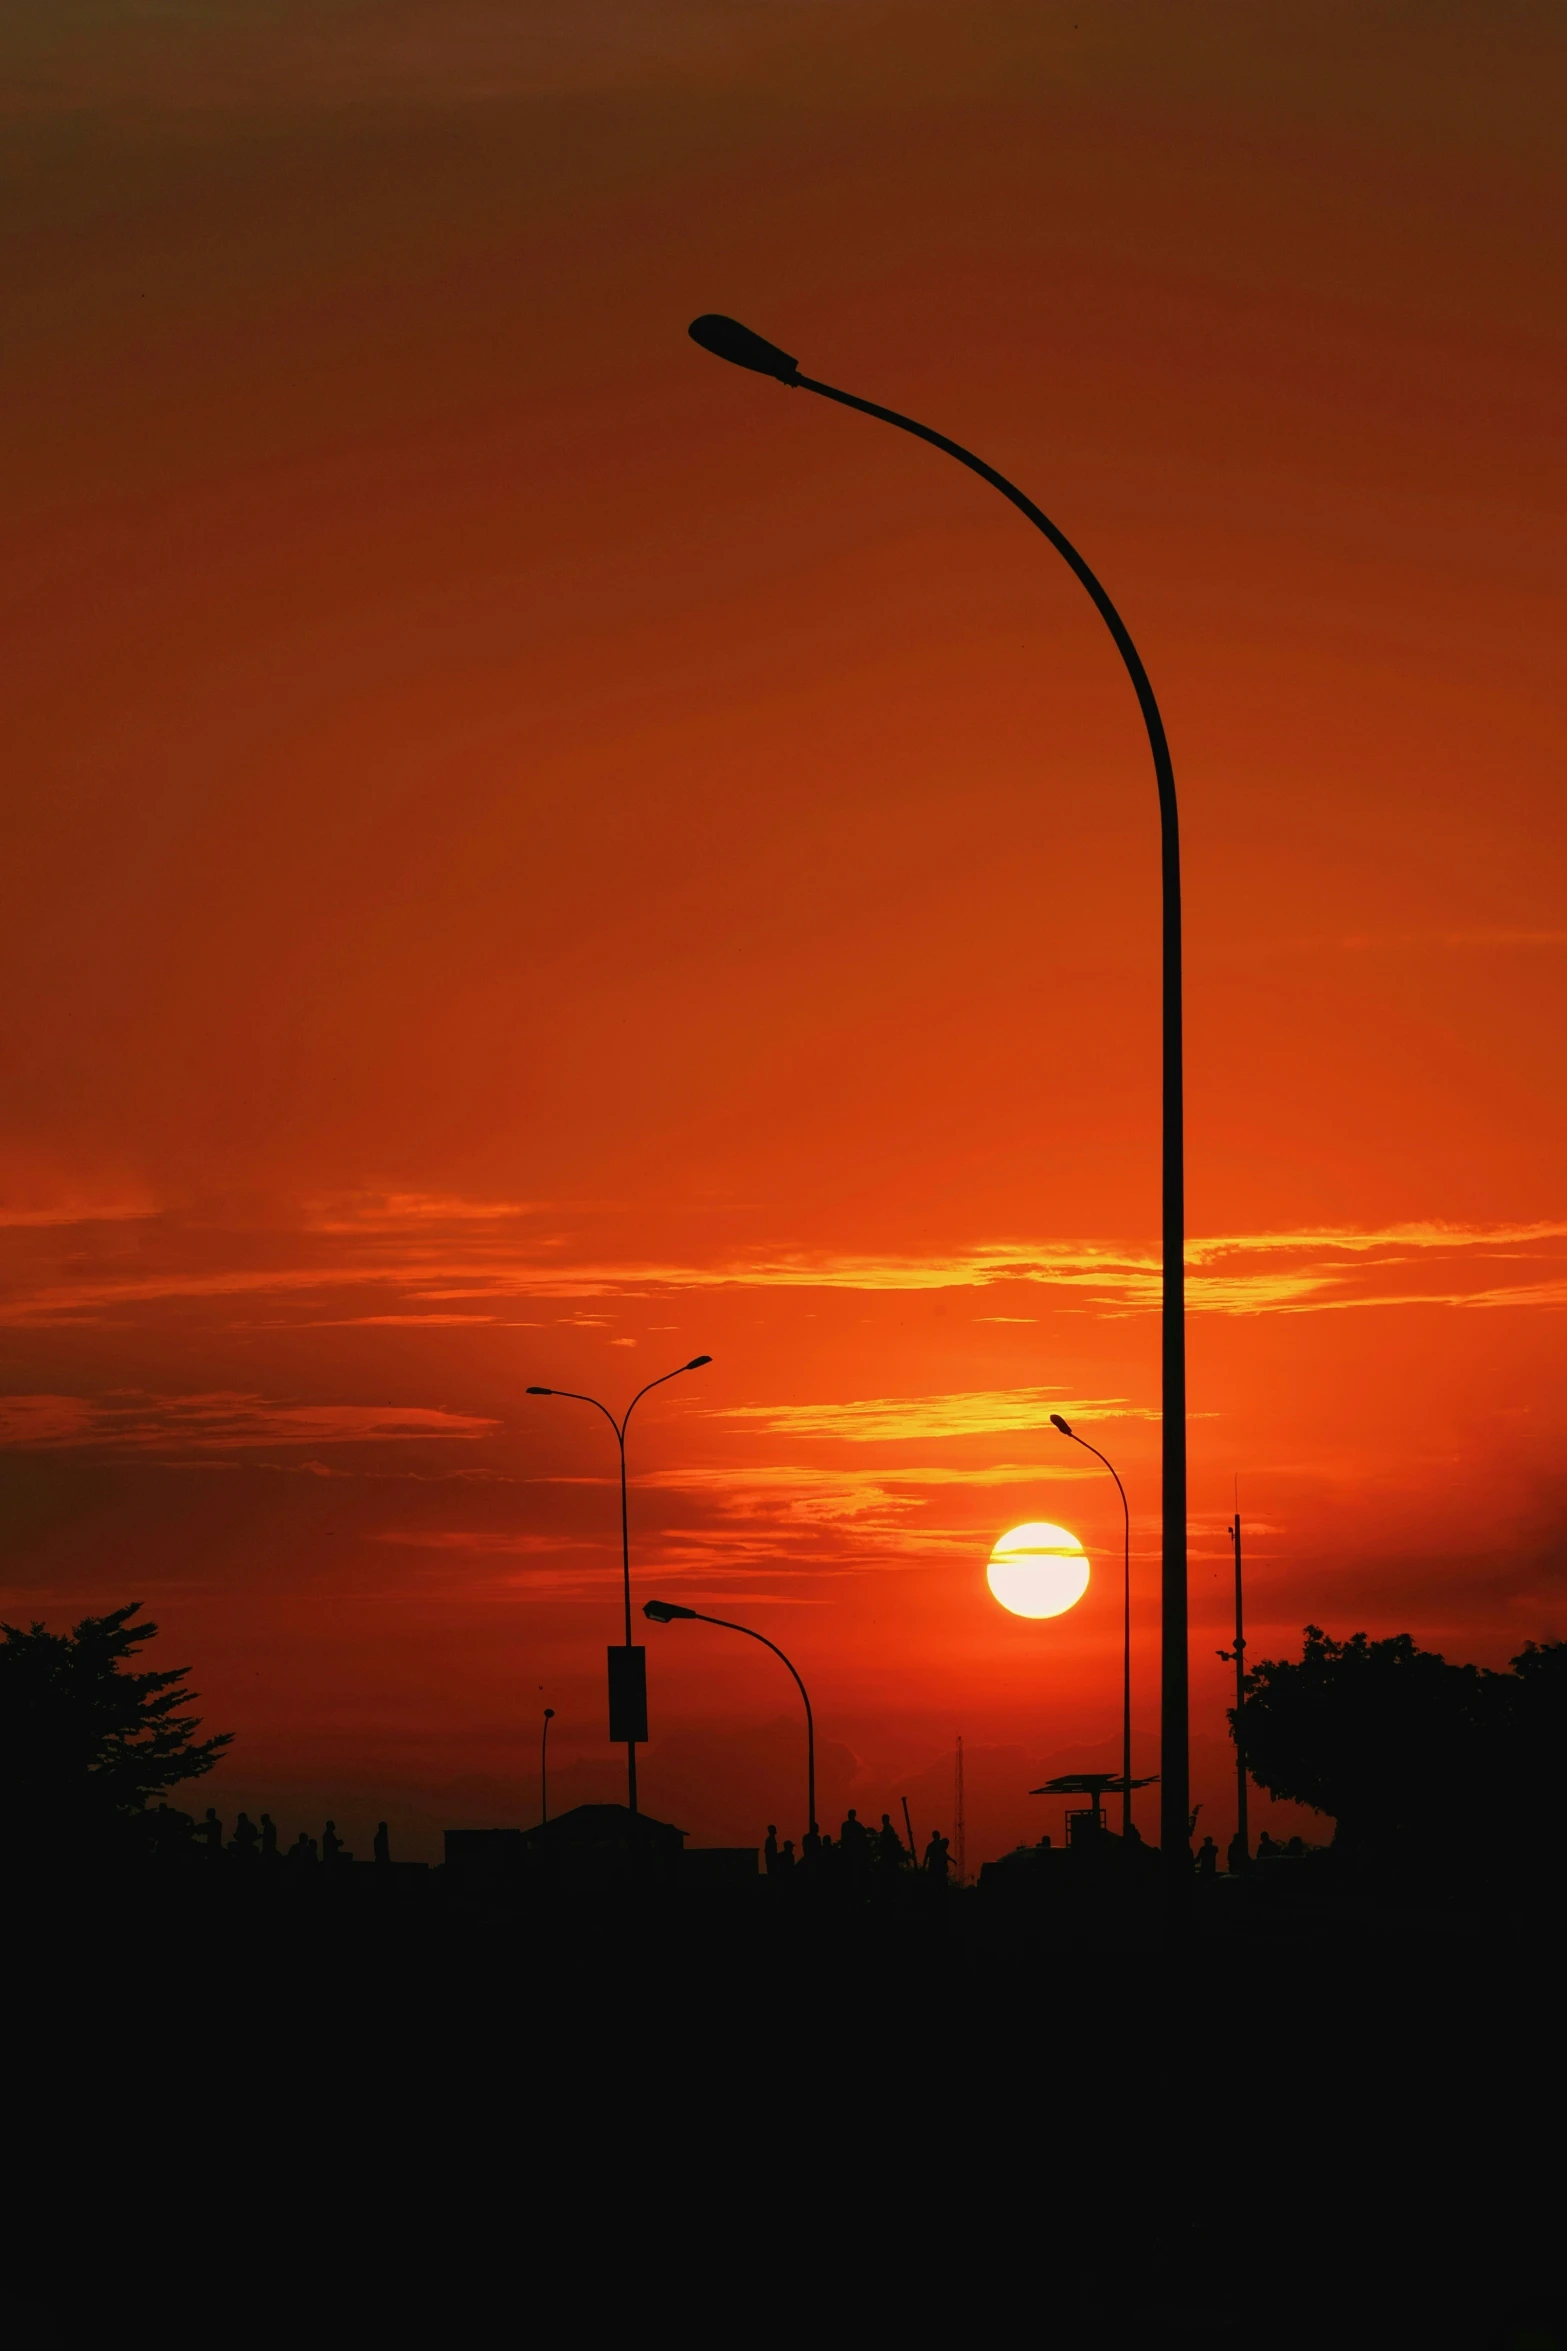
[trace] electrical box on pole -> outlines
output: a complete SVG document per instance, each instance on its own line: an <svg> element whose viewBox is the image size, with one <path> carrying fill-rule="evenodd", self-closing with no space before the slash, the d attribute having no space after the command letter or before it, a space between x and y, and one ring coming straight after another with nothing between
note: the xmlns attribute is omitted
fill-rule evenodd
<svg viewBox="0 0 1567 2351"><path fill-rule="evenodd" d="M643 1646L615 1646L608 1647L609 1735L612 1744L632 1744L647 1742L646 1651Z"/></svg>

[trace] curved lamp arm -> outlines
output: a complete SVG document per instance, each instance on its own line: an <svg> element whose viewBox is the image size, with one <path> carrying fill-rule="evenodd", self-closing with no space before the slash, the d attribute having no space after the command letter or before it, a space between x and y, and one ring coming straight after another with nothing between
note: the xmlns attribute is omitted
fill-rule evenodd
<svg viewBox="0 0 1567 2351"><path fill-rule="evenodd" d="M655 1600L644 1603L644 1615L656 1622L679 1620L702 1621L756 1639L782 1661L795 1681L805 1709L808 1751L808 1826L813 1834L816 1830L814 1743L814 1718L805 1685L793 1663L777 1644L755 1630L729 1620L719 1619L679 1604Z"/></svg>
<svg viewBox="0 0 1567 2351"><path fill-rule="evenodd" d="M1179 1901L1186 1874L1189 1784L1186 1395L1184 1328L1184 1148L1180 870L1177 802L1168 741L1147 673L1122 619L1091 568L1057 526L1017 486L963 445L907 416L801 374L797 359L738 322L722 314L703 314L687 330L695 342L721 359L880 420L940 450L993 487L1042 533L1079 580L1109 631L1136 693L1152 753L1160 811L1162 907L1162 1390L1163 1394L1161 1704L1161 1836L1172 1899Z"/></svg>

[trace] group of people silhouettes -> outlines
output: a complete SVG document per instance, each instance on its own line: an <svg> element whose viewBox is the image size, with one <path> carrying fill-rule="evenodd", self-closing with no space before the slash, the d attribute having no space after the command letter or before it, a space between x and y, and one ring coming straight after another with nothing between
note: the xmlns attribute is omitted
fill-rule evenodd
<svg viewBox="0 0 1567 2351"><path fill-rule="evenodd" d="M286 1850L280 1846L279 1833L269 1813L263 1811L257 1824L242 1809L231 1836L225 1844L224 1825L211 1805L194 1829L195 1839L207 1858L215 1862L231 1857L240 1864L284 1863L294 1868L329 1867L351 1864L354 1858L338 1834L334 1820L327 1820L319 1842L304 1829ZM388 1823L379 1822L373 1841L374 1860L379 1864L391 1863Z"/></svg>
<svg viewBox="0 0 1567 2351"><path fill-rule="evenodd" d="M812 1822L797 1849L792 1837L779 1841L776 1824L768 1824L763 1852L766 1876L773 1880L789 1880L797 1870L807 1880L867 1885L878 1877L885 1879L896 1872L920 1869L928 1876L946 1883L950 1874L949 1839L933 1828L922 1862L896 1829L888 1813L883 1812L879 1828L869 1828L851 1806L842 1822L837 1840Z"/></svg>
<svg viewBox="0 0 1567 2351"><path fill-rule="evenodd" d="M1255 1858L1259 1861L1280 1857L1301 1858L1308 1852L1304 1840L1297 1834L1282 1842L1276 1840L1264 1829L1258 1841ZM1206 1835L1193 1857L1198 1878L1212 1878L1218 1874L1218 1848L1212 1836ZM1238 1829L1227 1847L1226 1860L1230 1875L1238 1875L1246 1869L1251 1859L1245 1839Z"/></svg>

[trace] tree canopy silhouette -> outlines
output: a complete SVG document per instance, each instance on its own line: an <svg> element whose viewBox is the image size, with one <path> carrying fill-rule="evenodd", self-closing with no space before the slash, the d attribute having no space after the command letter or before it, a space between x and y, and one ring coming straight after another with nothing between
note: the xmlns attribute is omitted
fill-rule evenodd
<svg viewBox="0 0 1567 2351"><path fill-rule="evenodd" d="M54 1634L37 1621L26 1630L0 1623L0 1783L11 1841L33 1848L95 1850L139 1844L149 1799L210 1771L233 1734L198 1739L199 1719L187 1711L197 1695L184 1686L189 1667L135 1671L141 1645L157 1636L155 1623L132 1624L141 1604L132 1603L100 1618L85 1618L68 1633Z"/></svg>
<svg viewBox="0 0 1567 2351"><path fill-rule="evenodd" d="M1337 1846L1352 1854L1429 1852L1462 1841L1472 1857L1514 1858L1521 1847L1560 1859L1561 1828L1554 1815L1563 1762L1567 1759L1567 1643L1528 1644L1505 1673L1450 1663L1438 1653L1420 1650L1408 1633L1373 1641L1362 1631L1341 1642L1308 1625L1300 1661L1262 1661L1246 1675L1244 1704L1228 1716L1251 1774L1271 1795L1303 1803L1335 1819Z"/></svg>

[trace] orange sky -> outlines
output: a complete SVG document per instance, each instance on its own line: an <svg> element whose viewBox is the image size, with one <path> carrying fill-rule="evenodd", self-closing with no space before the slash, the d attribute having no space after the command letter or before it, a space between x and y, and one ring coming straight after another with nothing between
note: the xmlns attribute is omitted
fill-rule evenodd
<svg viewBox="0 0 1567 2351"><path fill-rule="evenodd" d="M618 1637L613 1465L602 1423L522 1394L540 1380L616 1399L698 1348L716 1362L645 1405L634 1448L637 1587L750 1620L794 1653L818 1703L825 1804L946 1814L955 1733L970 1751L971 1858L1058 1823L1025 1789L1116 1744L1119 1531L1114 1488L1044 1425L1061 1408L1122 1466L1135 1510L1139 1767L1156 1762L1157 825L1145 743L1115 653L1068 573L1002 503L929 450L698 353L686 320L732 310L828 378L932 421L1013 474L1084 548L1134 630L1165 710L1184 807L1188 918L1195 1789L1227 1838L1225 1521L1239 1474L1259 1652L1366 1625L1500 1664L1528 1637L1562 1637L1563 947L1560 699L1562 19L1550 6L941 3L214 0L193 16L27 0L5 29L6 772L0 1369L5 1615L51 1621L140 1595L236 1744L212 1796L434 1852L439 1825L532 1817L539 1707L555 1704L559 1802L622 1784L603 1734L603 1644ZM799 1811L793 1688L762 1649L684 1626L653 1629L644 1802L704 1840ZM1036 1516L1066 1522L1096 1553L1088 1598L1050 1624L1005 1617L983 1584L994 1535Z"/></svg>

